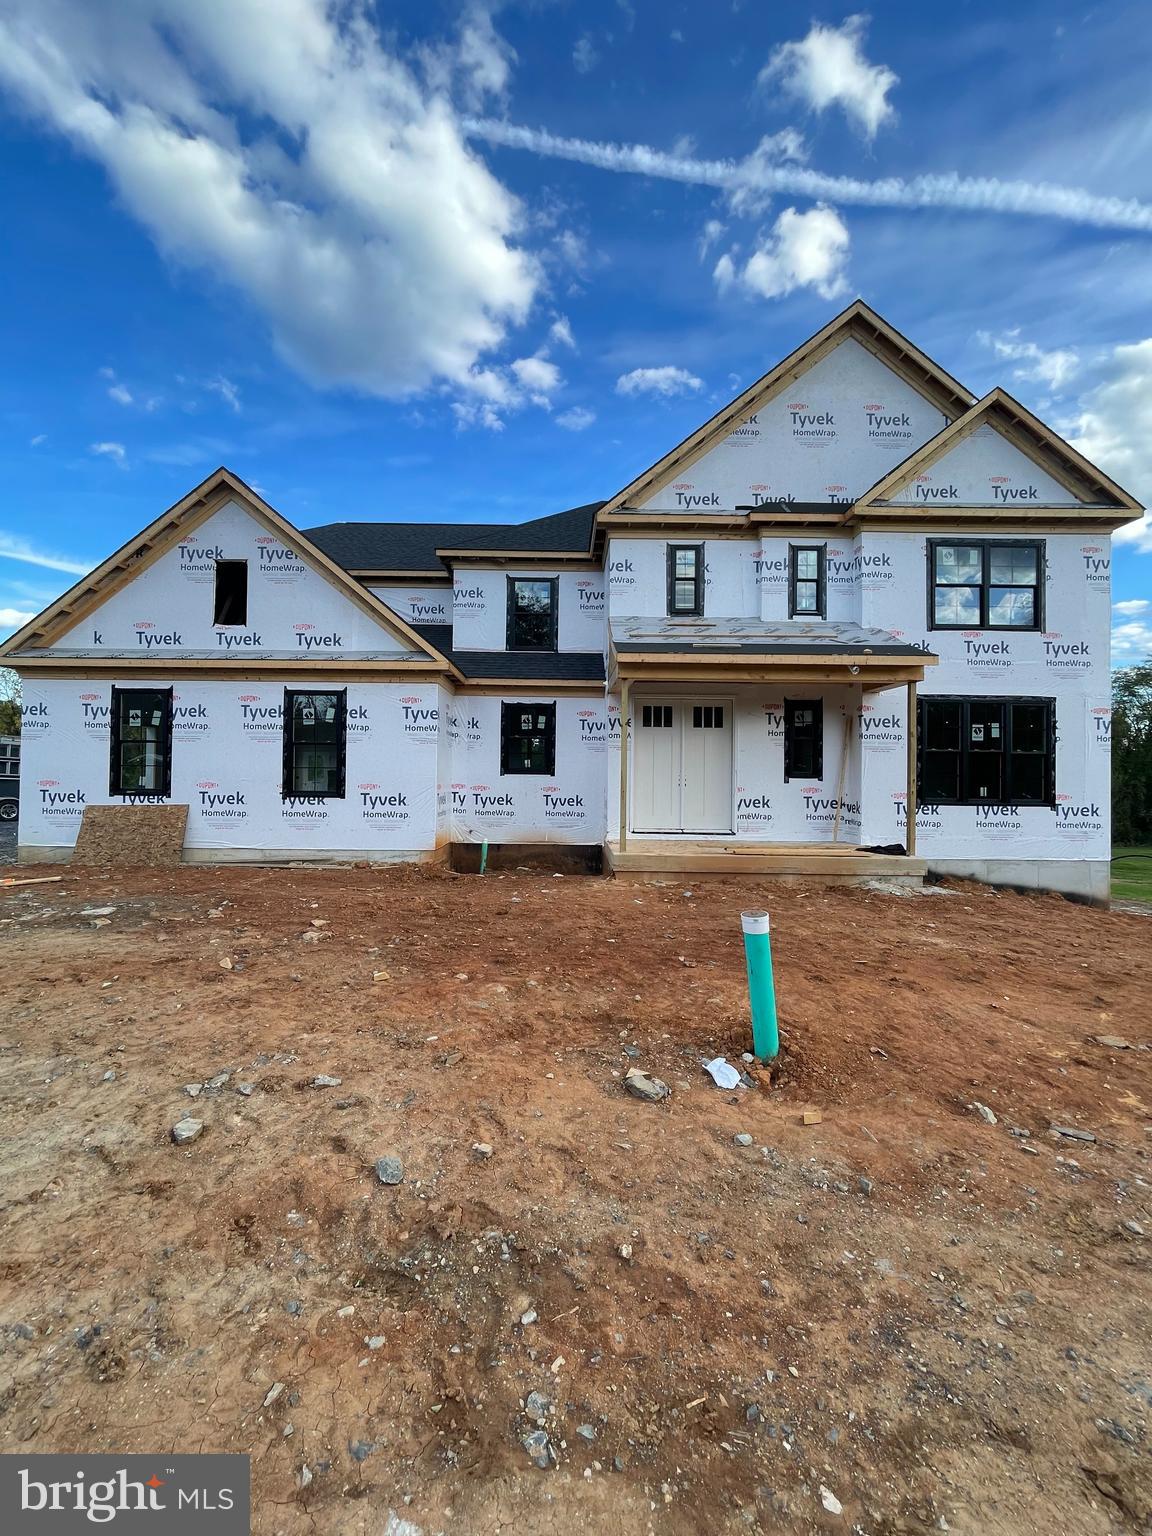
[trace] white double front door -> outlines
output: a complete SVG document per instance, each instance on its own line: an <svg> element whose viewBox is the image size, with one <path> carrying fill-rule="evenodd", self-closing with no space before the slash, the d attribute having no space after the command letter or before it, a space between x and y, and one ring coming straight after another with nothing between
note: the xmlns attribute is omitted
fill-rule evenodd
<svg viewBox="0 0 1152 1536"><path fill-rule="evenodd" d="M632 829L637 832L725 833L733 832L732 704L730 699L670 698L640 699L633 706Z"/></svg>

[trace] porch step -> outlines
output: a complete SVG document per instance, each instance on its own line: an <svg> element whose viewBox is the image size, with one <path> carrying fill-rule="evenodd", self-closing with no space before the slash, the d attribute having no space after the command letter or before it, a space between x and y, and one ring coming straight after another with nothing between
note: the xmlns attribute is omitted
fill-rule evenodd
<svg viewBox="0 0 1152 1536"><path fill-rule="evenodd" d="M753 844L730 840L689 841L630 839L622 853L617 839L605 843L606 867L614 873L740 877L745 876L800 877L835 883L856 883L864 879L885 878L921 884L928 865L923 859L901 855L866 853L847 845L793 844Z"/></svg>

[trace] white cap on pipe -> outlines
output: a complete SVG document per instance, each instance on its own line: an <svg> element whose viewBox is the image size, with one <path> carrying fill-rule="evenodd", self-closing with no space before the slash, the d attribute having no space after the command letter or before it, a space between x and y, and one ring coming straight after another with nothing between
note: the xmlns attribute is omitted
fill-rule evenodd
<svg viewBox="0 0 1152 1536"><path fill-rule="evenodd" d="M741 919L742 929L745 934L759 935L770 933L770 921L768 912L741 912Z"/></svg>

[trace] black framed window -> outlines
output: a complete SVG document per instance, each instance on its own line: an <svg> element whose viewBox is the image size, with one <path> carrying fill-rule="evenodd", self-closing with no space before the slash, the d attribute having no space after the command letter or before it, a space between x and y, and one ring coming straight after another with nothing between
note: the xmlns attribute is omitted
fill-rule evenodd
<svg viewBox="0 0 1152 1536"><path fill-rule="evenodd" d="M826 546L804 546L790 545L789 564L789 617L809 617L826 618Z"/></svg>
<svg viewBox="0 0 1152 1536"><path fill-rule="evenodd" d="M558 578L526 578L508 577L507 650L557 650Z"/></svg>
<svg viewBox="0 0 1152 1536"><path fill-rule="evenodd" d="M345 794L346 766L346 691L309 691L285 689L283 710L283 765L282 794L285 799L300 796L332 798L343 798Z"/></svg>
<svg viewBox="0 0 1152 1536"><path fill-rule="evenodd" d="M111 692L110 795L150 795L167 797L171 792L172 689L125 689L113 686Z"/></svg>
<svg viewBox="0 0 1152 1536"><path fill-rule="evenodd" d="M918 797L922 803L962 805L999 804L1055 806L1055 705L1052 699L957 698L921 697L918 701Z"/></svg>
<svg viewBox="0 0 1152 1536"><path fill-rule="evenodd" d="M214 609L213 623L218 626L246 626L248 605L248 560L217 560L215 568Z"/></svg>
<svg viewBox="0 0 1152 1536"><path fill-rule="evenodd" d="M799 700L785 699L784 704L784 782L797 778L821 781L823 774L823 712L822 699Z"/></svg>
<svg viewBox="0 0 1152 1536"><path fill-rule="evenodd" d="M501 774L542 774L552 776L555 771L555 703L515 703L503 702L501 716Z"/></svg>
<svg viewBox="0 0 1152 1536"><path fill-rule="evenodd" d="M1043 584L1045 556L1043 541L962 540L928 541L929 582L929 626L934 629L997 629L1040 630L1043 622Z"/></svg>
<svg viewBox="0 0 1152 1536"><path fill-rule="evenodd" d="M667 611L670 616L701 616L703 612L704 578L704 553L702 545L688 544L669 544L667 552Z"/></svg>

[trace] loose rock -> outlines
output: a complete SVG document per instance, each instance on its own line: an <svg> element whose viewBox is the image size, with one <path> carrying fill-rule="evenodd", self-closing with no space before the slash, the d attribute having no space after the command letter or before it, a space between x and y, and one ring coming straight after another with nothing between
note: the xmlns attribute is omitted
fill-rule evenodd
<svg viewBox="0 0 1152 1536"><path fill-rule="evenodd" d="M658 1102L670 1096L670 1090L667 1084L658 1078L637 1069L630 1069L625 1076L624 1083L626 1090L634 1096L647 1102Z"/></svg>
<svg viewBox="0 0 1152 1536"><path fill-rule="evenodd" d="M987 1124L995 1126L998 1122L997 1117L989 1107L977 1101L972 1104L972 1108Z"/></svg>
<svg viewBox="0 0 1152 1536"><path fill-rule="evenodd" d="M554 1463L555 1455L547 1434L543 1429L535 1429L522 1436L521 1443L535 1466L546 1471Z"/></svg>
<svg viewBox="0 0 1152 1536"><path fill-rule="evenodd" d="M753 1143L753 1137L748 1133L738 1133L733 1137L734 1143L742 1147L750 1147Z"/></svg>
<svg viewBox="0 0 1152 1536"><path fill-rule="evenodd" d="M171 1139L178 1145L184 1145L196 1140L203 1132L204 1127L202 1122L191 1117L184 1117L171 1128Z"/></svg>
<svg viewBox="0 0 1152 1536"><path fill-rule="evenodd" d="M312 1080L312 1086L319 1088L339 1087L343 1080L339 1077L321 1074L316 1076Z"/></svg>
<svg viewBox="0 0 1152 1536"><path fill-rule="evenodd" d="M1054 1124L1050 1128L1053 1133L1066 1138L1088 1143L1095 1143L1097 1138L1093 1132L1073 1127L1067 1127Z"/></svg>
<svg viewBox="0 0 1152 1536"><path fill-rule="evenodd" d="M386 1185L398 1185L403 1181L404 1173L402 1160L398 1157L391 1155L387 1155L377 1160L375 1164L375 1172L380 1183Z"/></svg>

